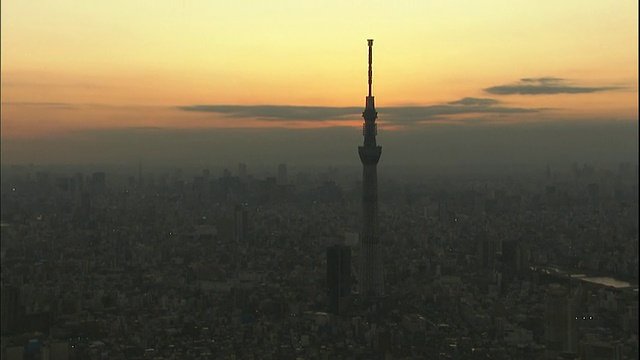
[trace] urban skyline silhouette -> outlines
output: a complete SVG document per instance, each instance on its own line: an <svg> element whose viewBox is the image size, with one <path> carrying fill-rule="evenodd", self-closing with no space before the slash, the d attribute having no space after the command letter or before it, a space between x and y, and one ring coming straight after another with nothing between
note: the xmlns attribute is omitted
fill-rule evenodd
<svg viewBox="0 0 640 360"><path fill-rule="evenodd" d="M638 102L637 3L588 0L579 3L511 2L488 4L466 0L438 3L378 3L236 2L95 3L66 0L54 3L3 2L0 146L1 359L554 359L635 359L638 353ZM357 103L365 91L363 40L368 38L367 87L364 108ZM372 37L376 39L375 74Z"/></svg>

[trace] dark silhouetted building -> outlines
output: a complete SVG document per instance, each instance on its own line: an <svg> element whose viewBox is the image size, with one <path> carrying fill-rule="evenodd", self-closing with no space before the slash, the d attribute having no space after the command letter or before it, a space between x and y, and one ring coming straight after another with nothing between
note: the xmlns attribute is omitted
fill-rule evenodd
<svg viewBox="0 0 640 360"><path fill-rule="evenodd" d="M513 240L502 242L502 261L505 266L505 270L511 274L521 272L523 268L522 248L520 242Z"/></svg>
<svg viewBox="0 0 640 360"><path fill-rule="evenodd" d="M482 268L492 270L496 268L496 261L497 255L500 249L500 241L495 239L481 237L481 240L478 245L479 247L478 255L479 257L479 262ZM489 236L485 234L484 236Z"/></svg>
<svg viewBox="0 0 640 360"><path fill-rule="evenodd" d="M245 241L247 237L248 219L248 213L246 209L240 205L236 205L234 213L235 235L235 240L239 242Z"/></svg>
<svg viewBox="0 0 640 360"><path fill-rule="evenodd" d="M48 189L50 185L50 177L48 172L37 172L36 174L36 178L37 186L41 189Z"/></svg>
<svg viewBox="0 0 640 360"><path fill-rule="evenodd" d="M280 185L288 185L287 168L286 164L279 164L278 168L277 177L277 184Z"/></svg>
<svg viewBox="0 0 640 360"><path fill-rule="evenodd" d="M87 192L83 192L80 197L79 202L77 207L77 211L78 217L81 222L87 222L90 220L92 211L92 198L91 193Z"/></svg>
<svg viewBox="0 0 640 360"><path fill-rule="evenodd" d="M1 331L2 335L12 334L18 330L19 320L19 289L14 286L3 285L1 289L1 315L0 319L1 323Z"/></svg>
<svg viewBox="0 0 640 360"><path fill-rule="evenodd" d="M585 341L582 345L581 355L580 359L589 360L618 360L622 359L621 350L619 344L605 342L603 341Z"/></svg>
<svg viewBox="0 0 640 360"><path fill-rule="evenodd" d="M239 163L238 166L238 176L242 182L247 180L247 165L244 163Z"/></svg>
<svg viewBox="0 0 640 360"><path fill-rule="evenodd" d="M547 359L555 359L562 354L578 353L578 345L576 315L577 314L576 307L567 290L559 284L551 284L547 292L545 300L544 333Z"/></svg>
<svg viewBox="0 0 640 360"><path fill-rule="evenodd" d="M329 301L329 311L336 314L340 314L344 312L348 303L351 292L351 249L343 245L335 245L327 248L327 285Z"/></svg>
<svg viewBox="0 0 640 360"><path fill-rule="evenodd" d="M92 192L98 194L102 194L106 192L106 174L103 172L97 172L92 175L91 183L92 185Z"/></svg>
<svg viewBox="0 0 640 360"><path fill-rule="evenodd" d="M71 179L67 177L60 177L56 179L56 188L60 191L64 192L68 192L71 191Z"/></svg>
<svg viewBox="0 0 640 360"><path fill-rule="evenodd" d="M75 181L78 192L82 192L84 189L84 184L85 180L84 179L84 175L81 173L79 172L75 174Z"/></svg>

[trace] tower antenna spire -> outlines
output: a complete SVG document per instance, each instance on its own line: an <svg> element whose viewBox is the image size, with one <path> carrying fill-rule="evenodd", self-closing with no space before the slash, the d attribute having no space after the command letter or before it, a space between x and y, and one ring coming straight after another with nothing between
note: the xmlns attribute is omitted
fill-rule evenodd
<svg viewBox="0 0 640 360"><path fill-rule="evenodd" d="M371 97L372 95L372 53L373 39L368 39L368 91L368 96Z"/></svg>

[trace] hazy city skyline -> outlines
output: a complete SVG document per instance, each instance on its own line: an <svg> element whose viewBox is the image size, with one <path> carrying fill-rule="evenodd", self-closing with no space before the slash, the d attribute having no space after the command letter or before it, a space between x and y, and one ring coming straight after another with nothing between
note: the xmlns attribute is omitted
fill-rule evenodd
<svg viewBox="0 0 640 360"><path fill-rule="evenodd" d="M285 1L266 4L257 2L215 4L204 2L168 2L153 5L123 3L93 4L71 1L51 3L2 3L2 164L22 163L55 164L145 162L152 163L175 162L195 165L226 162L359 165L352 149L359 140L366 73L361 67L366 55L360 49L363 39L376 38L374 93L378 98L380 141L385 144L385 165L431 165L435 164L624 161L637 161L638 142L637 79L637 3L596 1L564 4L495 2L488 5L463 0L444 4L411 3L401 7L388 4L337 3L307 4Z"/></svg>
<svg viewBox="0 0 640 360"><path fill-rule="evenodd" d="M638 4L630 1L529 2L456 0L445 2L295 2L291 0L227 2L190 1L85 3L75 0L2 2L0 266L1 324L0 358L9 360L282 358L425 359L636 359L638 345Z"/></svg>

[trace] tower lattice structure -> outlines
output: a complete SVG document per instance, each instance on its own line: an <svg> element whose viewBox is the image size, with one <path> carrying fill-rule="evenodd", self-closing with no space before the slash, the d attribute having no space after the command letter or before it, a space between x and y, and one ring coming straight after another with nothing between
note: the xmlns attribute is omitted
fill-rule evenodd
<svg viewBox="0 0 640 360"><path fill-rule="evenodd" d="M367 296L381 296L384 292L384 285L382 263L382 251L378 231L377 174L377 167L382 151L382 147L377 145L376 141L377 129L376 121L377 113L372 92L372 54L373 40L368 38L368 94L363 115L364 121L363 128L364 144L358 147L358 152L363 168L363 196L362 200L363 212L363 226L360 247L361 264L359 285L361 293Z"/></svg>

